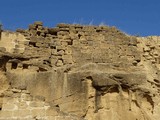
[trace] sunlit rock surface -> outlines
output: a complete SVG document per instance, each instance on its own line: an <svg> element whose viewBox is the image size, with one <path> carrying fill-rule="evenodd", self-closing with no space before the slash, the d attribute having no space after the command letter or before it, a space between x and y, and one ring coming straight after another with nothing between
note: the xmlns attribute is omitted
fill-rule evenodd
<svg viewBox="0 0 160 120"><path fill-rule="evenodd" d="M155 36L141 37L129 36L118 30L114 27L102 26L88 26L64 24L59 24L53 28L44 27L42 22L37 22L31 24L27 30L18 29L16 32L3 31L1 34L0 45L0 120L159 120L160 116L160 50L160 37Z"/></svg>

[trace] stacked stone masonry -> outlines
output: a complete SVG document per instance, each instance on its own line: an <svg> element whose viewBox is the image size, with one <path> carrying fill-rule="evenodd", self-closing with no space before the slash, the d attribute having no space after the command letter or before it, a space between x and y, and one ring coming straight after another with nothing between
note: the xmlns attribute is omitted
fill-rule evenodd
<svg viewBox="0 0 160 120"><path fill-rule="evenodd" d="M74 24L59 24L53 28L44 27L42 22L37 21L33 24L31 24L27 30L19 29L15 32L3 31L1 35L0 44L0 120L105 120L158 120L160 116L160 53L160 37L155 36L141 37L130 36L125 34L114 27L102 26L86 26Z"/></svg>

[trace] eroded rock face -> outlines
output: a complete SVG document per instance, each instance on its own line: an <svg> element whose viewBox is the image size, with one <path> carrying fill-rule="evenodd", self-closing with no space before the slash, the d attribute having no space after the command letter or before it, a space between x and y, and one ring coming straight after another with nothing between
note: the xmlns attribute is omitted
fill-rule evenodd
<svg viewBox="0 0 160 120"><path fill-rule="evenodd" d="M39 119L50 120L128 120L158 120L160 116L160 106L159 91L160 84L159 71L160 67L159 56L159 44L160 38L158 37L137 38L133 36L128 36L113 27L101 26L87 26L63 24L59 24L54 28L48 28L44 27L42 22L35 22L34 24L30 25L28 30L23 30L19 29L13 33L5 31L2 32L0 43L0 96L0 120L7 119L11 120L20 119L26 119L35 120Z"/></svg>

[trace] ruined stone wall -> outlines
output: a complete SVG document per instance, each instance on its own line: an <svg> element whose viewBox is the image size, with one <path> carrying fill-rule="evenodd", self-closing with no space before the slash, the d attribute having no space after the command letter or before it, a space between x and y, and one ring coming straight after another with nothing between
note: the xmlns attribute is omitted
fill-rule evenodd
<svg viewBox="0 0 160 120"><path fill-rule="evenodd" d="M37 22L31 24L27 30L18 29L16 32L3 31L0 43L0 120L72 120L152 120L156 120L160 117L159 104L160 106L159 91L160 82L159 73L159 58L159 44L160 38L154 36L145 38L141 37L128 36L114 27L102 26L88 26L64 24L59 24L53 28L48 28L43 26L42 22Z"/></svg>
<svg viewBox="0 0 160 120"><path fill-rule="evenodd" d="M16 52L16 54L18 49L19 52L17 53L23 53L25 48L24 47L25 42L29 40L26 40L24 36L22 34L18 33L11 32L7 31L9 32L5 31L7 32L2 32L0 41L0 45L1 49L4 49L8 52L12 53Z"/></svg>

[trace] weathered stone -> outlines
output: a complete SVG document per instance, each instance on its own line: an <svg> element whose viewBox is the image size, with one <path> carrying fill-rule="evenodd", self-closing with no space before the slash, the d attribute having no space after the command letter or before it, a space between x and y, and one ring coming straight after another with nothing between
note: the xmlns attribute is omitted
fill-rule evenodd
<svg viewBox="0 0 160 120"><path fill-rule="evenodd" d="M114 27L102 26L86 26L80 25L60 24L53 28L49 28L43 27L43 22L35 22L34 24L30 25L28 30L13 32L2 31L0 43L0 71L0 120L6 119L13 120L19 119L21 120L26 119L30 120L35 119L48 120L59 119L66 120L70 119L81 120L85 119L90 120L101 120L105 119L109 120L113 119L114 120L158 120L160 116L159 106L160 88L159 76L160 66L159 50L160 42L159 43L160 37L153 36L149 37L136 37L127 35L120 31Z"/></svg>
<svg viewBox="0 0 160 120"><path fill-rule="evenodd" d="M24 29L17 29L16 32L22 33L22 34L26 32Z"/></svg>
<svg viewBox="0 0 160 120"><path fill-rule="evenodd" d="M22 91L21 99L24 101L32 101L33 99L33 97L31 95L27 94L22 94L25 92ZM29 93L29 91L28 91L24 93Z"/></svg>
<svg viewBox="0 0 160 120"><path fill-rule="evenodd" d="M61 23L57 25L57 27L62 28L68 28L70 25L69 24Z"/></svg>
<svg viewBox="0 0 160 120"><path fill-rule="evenodd" d="M19 89L14 89L16 88L12 89L11 89L13 93L20 93L22 91Z"/></svg>
<svg viewBox="0 0 160 120"><path fill-rule="evenodd" d="M28 109L24 110L14 110L13 112L13 116L16 117L23 117L21 118L29 117L31 114L30 110L26 110Z"/></svg>
<svg viewBox="0 0 160 120"><path fill-rule="evenodd" d="M32 116L35 117L41 117L45 116L45 110L43 109L32 109L31 112Z"/></svg>
<svg viewBox="0 0 160 120"><path fill-rule="evenodd" d="M0 111L0 119L2 119L2 120L7 118L12 119L12 115L13 111Z"/></svg>
<svg viewBox="0 0 160 120"><path fill-rule="evenodd" d="M32 24L29 25L29 30L36 30L36 26Z"/></svg>
<svg viewBox="0 0 160 120"><path fill-rule="evenodd" d="M18 109L27 109L28 106L26 102L19 102L18 105Z"/></svg>
<svg viewBox="0 0 160 120"><path fill-rule="evenodd" d="M62 60L58 60L56 64L56 66L63 66L63 64Z"/></svg>
<svg viewBox="0 0 160 120"><path fill-rule="evenodd" d="M54 116L58 115L58 113L55 108L51 108L51 107L47 109L46 112L46 116Z"/></svg>
<svg viewBox="0 0 160 120"><path fill-rule="evenodd" d="M34 102L30 102L29 106L30 104L30 107L44 107L44 102L42 102L32 101Z"/></svg>
<svg viewBox="0 0 160 120"><path fill-rule="evenodd" d="M43 22L39 21L35 21L34 24L34 25L43 26Z"/></svg>
<svg viewBox="0 0 160 120"><path fill-rule="evenodd" d="M3 104L2 109L3 110L16 110L16 108L17 108L15 104L5 103L7 104Z"/></svg>
<svg viewBox="0 0 160 120"><path fill-rule="evenodd" d="M0 47L0 51L3 52L7 51L6 50L6 48L4 47Z"/></svg>

